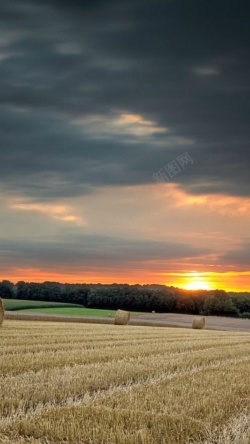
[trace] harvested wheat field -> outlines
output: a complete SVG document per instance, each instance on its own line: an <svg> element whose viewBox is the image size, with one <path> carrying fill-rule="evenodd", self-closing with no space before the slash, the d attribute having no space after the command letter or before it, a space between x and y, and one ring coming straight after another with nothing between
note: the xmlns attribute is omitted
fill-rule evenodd
<svg viewBox="0 0 250 444"><path fill-rule="evenodd" d="M7 444L81 444L199 444L250 444L250 333L150 327L61 323L30 321L15 321L6 319L0 331L1 352L0 365L1 372L0 383L0 444Z"/></svg>

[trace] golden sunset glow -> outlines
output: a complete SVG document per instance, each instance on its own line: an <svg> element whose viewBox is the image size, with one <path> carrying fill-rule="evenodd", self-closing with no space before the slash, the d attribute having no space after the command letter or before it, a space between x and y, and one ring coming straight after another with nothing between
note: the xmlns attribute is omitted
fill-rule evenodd
<svg viewBox="0 0 250 444"><path fill-rule="evenodd" d="M204 271L197 272L191 271L189 272L178 272L162 273L165 277L165 284L168 285L189 290L205 290L222 289L226 291L249 291L250 271L246 271L242 272L238 271L212 272L208 271Z"/></svg>
<svg viewBox="0 0 250 444"><path fill-rule="evenodd" d="M209 290L211 289L206 281L202 280L203 279L199 279L191 278L193 279L189 279L186 284L182 285L181 284L181 288L183 288L187 290Z"/></svg>
<svg viewBox="0 0 250 444"><path fill-rule="evenodd" d="M195 281L192 281L189 283L183 286L184 289L191 290L209 290L211 289L207 283L203 281L199 280Z"/></svg>
<svg viewBox="0 0 250 444"><path fill-rule="evenodd" d="M204 278L204 277L203 273L193 272L189 272L191 273L187 273L183 280L184 281L181 285L181 288L183 288L187 290L211 290L212 288L210 283L209 285L208 279Z"/></svg>
<svg viewBox="0 0 250 444"><path fill-rule="evenodd" d="M113 269L112 271L99 269L94 271L89 267L84 270L71 268L67 266L61 267L55 265L55 267L41 269L37 268L16 268L11 272L5 271L3 275L12 282L23 280L27 282L36 282L53 281L65 283L96 283L100 282L104 284L120 283L137 284L153 284L157 283L163 285L172 286L189 290L209 290L222 289L226 291L249 291L250 272L227 272L223 273L213 272L181 272L159 273L152 271L146 273L139 269L124 268L122 274L119 269Z"/></svg>

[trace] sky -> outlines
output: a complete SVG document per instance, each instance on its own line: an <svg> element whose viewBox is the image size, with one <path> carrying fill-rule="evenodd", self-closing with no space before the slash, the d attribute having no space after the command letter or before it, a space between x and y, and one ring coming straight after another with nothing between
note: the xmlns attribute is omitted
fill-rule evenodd
<svg viewBox="0 0 250 444"><path fill-rule="evenodd" d="M42 282L46 280L65 282L165 284L192 289L199 288L250 291L250 146L250 46L249 5L246 1L202 0L132 0L7 0L0 7L0 279Z"/></svg>

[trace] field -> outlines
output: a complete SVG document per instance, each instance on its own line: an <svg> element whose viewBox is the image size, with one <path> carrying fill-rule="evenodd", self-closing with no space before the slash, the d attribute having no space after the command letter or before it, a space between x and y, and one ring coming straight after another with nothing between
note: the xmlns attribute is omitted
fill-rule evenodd
<svg viewBox="0 0 250 444"><path fill-rule="evenodd" d="M58 314L62 315L83 316L101 316L99 317L108 316L115 316L115 310L95 309L88 308L82 307L53 307L55 308L29 309L25 309L25 312L46 314Z"/></svg>
<svg viewBox="0 0 250 444"><path fill-rule="evenodd" d="M6 319L0 329L1 346L0 351L0 444L7 444L81 444L250 444L250 386L249 381L250 359L250 333L203 331L170 328L59 323L31 321L14 321Z"/></svg>
<svg viewBox="0 0 250 444"><path fill-rule="evenodd" d="M115 315L115 310L94 309L86 308L81 305L75 304L60 303L50 302L37 301L21 300L7 299L3 299L5 310L10 311L23 311L32 313L57 314L63 315L82 316L113 316Z"/></svg>
<svg viewBox="0 0 250 444"><path fill-rule="evenodd" d="M26 300L12 299L2 299L4 306L5 310L12 311L20 310L33 309L37 309L58 308L70 308L75 307L82 308L82 305L76 304L60 303L54 302Z"/></svg>

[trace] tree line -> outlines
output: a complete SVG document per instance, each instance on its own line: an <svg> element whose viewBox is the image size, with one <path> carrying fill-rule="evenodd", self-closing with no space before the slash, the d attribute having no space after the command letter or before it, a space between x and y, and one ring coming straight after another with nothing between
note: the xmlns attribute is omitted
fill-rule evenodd
<svg viewBox="0 0 250 444"><path fill-rule="evenodd" d="M250 293L246 292L226 292L222 290L199 290L193 291L176 288L172 286L158 285L98 284L63 284L56 282L46 282L40 283L19 281L15 284L7 280L3 280L0 284L0 297L4 298L69 303L79 304L91 308L114 309L122 309L132 311L165 313L169 312L195 314L227 316L250 318Z"/></svg>

